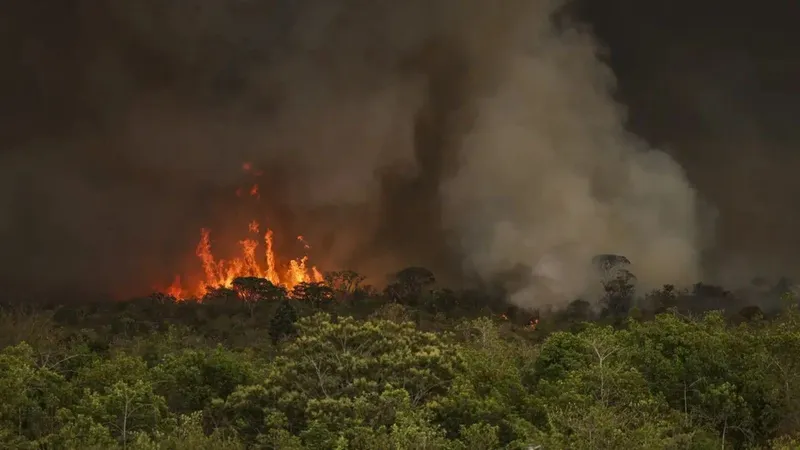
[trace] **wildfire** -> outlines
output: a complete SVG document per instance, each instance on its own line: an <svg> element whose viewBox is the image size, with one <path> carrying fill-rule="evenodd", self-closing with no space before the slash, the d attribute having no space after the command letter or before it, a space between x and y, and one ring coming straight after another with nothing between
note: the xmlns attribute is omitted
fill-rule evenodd
<svg viewBox="0 0 800 450"><path fill-rule="evenodd" d="M227 260L214 258L211 246L211 230L203 228L195 253L200 260L203 273L202 280L193 288L184 288L180 276L176 276L171 286L164 290L167 294L179 299L187 298L192 296L201 297L211 288L222 287L231 288L235 279L242 277L253 277L264 278L277 285L283 285L290 290L300 283L309 282L322 282L323 276L315 266L309 266L307 256L290 260L286 268L279 268L273 247L273 231L267 228L260 238L263 242L263 252L258 252L260 241L252 237L239 241L241 248L241 256ZM248 225L248 232L259 236L261 227L257 221L253 220ZM244 171L257 176L261 175L260 171L254 171L251 163L245 163L242 167ZM251 197L260 198L258 185L253 183L248 190ZM310 248L301 235L296 238L303 246L305 250ZM245 190L241 188L236 191L237 196L241 196Z"/></svg>

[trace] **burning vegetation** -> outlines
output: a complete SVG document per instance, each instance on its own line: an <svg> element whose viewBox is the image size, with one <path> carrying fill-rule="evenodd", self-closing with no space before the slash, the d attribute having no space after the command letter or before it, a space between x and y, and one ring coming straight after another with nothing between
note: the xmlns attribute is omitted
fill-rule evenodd
<svg viewBox="0 0 800 450"><path fill-rule="evenodd" d="M165 289L165 293L178 299L184 299L192 297L201 298L212 289L221 288L235 289L235 280L242 278L257 278L266 280L276 286L281 286L290 291L302 283L323 282L323 274L314 266L309 264L307 255L289 260L283 267L276 256L274 248L274 232L267 227L261 235L262 225L254 219L248 225L248 232L251 236L239 241L241 252L240 256L229 259L217 259L212 252L211 230L207 228L201 229L201 236L195 252L200 261L202 270L201 280L192 286L185 285L180 275L176 276L172 284ZM259 184L250 184L248 188L239 188L236 192L237 197L246 194L260 200ZM242 170L255 176L260 176L263 172L254 169L252 163L245 163ZM296 238L307 251L310 247L301 235ZM260 251L260 240L263 241L263 251Z"/></svg>

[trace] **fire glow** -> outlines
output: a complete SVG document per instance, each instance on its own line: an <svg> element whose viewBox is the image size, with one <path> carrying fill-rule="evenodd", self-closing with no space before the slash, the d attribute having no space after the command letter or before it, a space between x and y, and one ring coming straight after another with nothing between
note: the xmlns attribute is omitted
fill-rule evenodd
<svg viewBox="0 0 800 450"><path fill-rule="evenodd" d="M274 251L273 241L274 233L268 227L260 238L263 242L264 252L258 252L260 244L259 239L250 237L240 241L241 255L231 259L216 259L212 252L211 243L211 230L204 228L201 232L201 237L195 252L202 265L202 280L193 288L183 286L179 275L164 292L180 300L192 297L201 298L211 289L221 287L232 288L234 279L245 277L254 277L266 279L274 284L283 286L290 290L301 283L316 282L323 282L323 276L317 268L308 264L308 256L288 260L288 266L280 267ZM260 198L258 184L253 184L247 190L237 189L237 197L246 192L256 199ZM253 219L248 225L248 233L260 236L261 225ZM242 170L255 176L260 176L261 172L254 171L251 163L245 163ZM296 238L306 250L310 248L301 235Z"/></svg>

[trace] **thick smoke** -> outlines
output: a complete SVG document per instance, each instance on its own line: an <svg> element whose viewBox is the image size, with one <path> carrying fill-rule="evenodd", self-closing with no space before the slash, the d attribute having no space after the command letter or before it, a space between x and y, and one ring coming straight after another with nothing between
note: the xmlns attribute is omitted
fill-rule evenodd
<svg viewBox="0 0 800 450"><path fill-rule="evenodd" d="M612 51L609 59L619 80L618 96L630 109L630 128L675 156L703 197L713 205L717 217L714 247L704 254L704 281L718 283L730 288L748 285L754 275L768 276L774 283L782 275L796 279L800 269L797 249L800 244L800 217L795 206L800 189L796 168L800 162L800 130L796 119L800 113L800 61L797 50L800 34L794 18L800 15L800 3L780 1L764 2L755 7L750 3L719 0L678 0L659 4L624 0L578 1L581 16L586 18Z"/></svg>
<svg viewBox="0 0 800 450"><path fill-rule="evenodd" d="M3 129L3 205L10 213L0 224L7 252L16 263L8 276L48 283L98 284L105 289L134 288L187 264L199 225L223 231L241 226L240 212L224 201L239 180L241 163L249 160L266 170L267 212L289 233L303 233L316 245L314 257L324 268L352 267L374 276L408 264L425 265L456 279L465 270L490 280L521 264L546 281L547 289L519 292L514 298L525 306L557 301L560 295L578 295L588 284L588 263L595 253L621 253L630 258L641 283L686 282L698 279L700 238L695 216L695 195L676 162L626 133L624 113L612 98L614 75L600 60L597 43L586 30L555 21L564 4L551 0L320 1L160 1L118 2L101 6L85 0L74 10L42 10L32 6L3 15L24 23L43 23L43 30L13 26L16 65L3 84L18 107Z"/></svg>
<svg viewBox="0 0 800 450"><path fill-rule="evenodd" d="M696 212L695 193L687 181L682 170L667 154L651 149L626 131L624 113L611 97L615 82L608 68L598 60L598 47L590 35L573 28L559 29L550 20L524 21L518 24L520 31L507 46L507 56L493 69L499 74L490 95L475 100L476 121L461 142L459 171L442 185L446 222L460 232L460 242L474 268L483 276L509 270L520 264L531 267L538 282L514 296L519 303L527 305L572 299L597 283L595 272L588 262L594 254L619 253L632 259L640 284L652 287L665 282L686 283L699 279L701 238ZM535 12L539 18L552 16L551 4Z"/></svg>

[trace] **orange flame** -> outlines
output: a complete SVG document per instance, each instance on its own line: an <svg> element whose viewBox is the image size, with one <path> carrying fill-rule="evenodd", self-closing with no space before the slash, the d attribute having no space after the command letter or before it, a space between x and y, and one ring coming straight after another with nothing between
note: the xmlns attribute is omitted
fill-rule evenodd
<svg viewBox="0 0 800 450"><path fill-rule="evenodd" d="M193 295L201 298L211 289L218 287L232 288L234 279L242 277L253 277L264 278L275 284L284 286L290 290L300 283L309 282L323 282L323 274L314 266L308 267L308 257L306 256L288 261L288 266L283 275L279 273L273 248L273 231L268 228L264 236L264 252L263 267L259 262L257 254L259 242L252 239L246 239L239 242L242 249L241 256L228 260L221 259L217 260L213 255L211 247L210 230L201 229L201 238L196 249L196 255L200 258L203 270L204 278L195 289L187 290L182 287L181 279L178 275L172 284L164 291L169 295L179 299L183 299ZM249 226L251 232L257 232L259 224L253 220Z"/></svg>
<svg viewBox="0 0 800 450"><path fill-rule="evenodd" d="M165 290L165 293L170 296L177 298L180 298L182 293L181 283L181 279L179 275L177 275L174 280L172 284Z"/></svg>
<svg viewBox="0 0 800 450"><path fill-rule="evenodd" d="M273 246L273 231L267 228L263 236L264 242L263 260L259 261L258 253L259 241L252 239L239 240L242 250L241 256L227 260L214 258L211 247L211 231L205 227L201 232L201 237L194 254L200 259L203 272L202 280L194 289L185 289L182 285L180 276L176 276L172 284L164 290L165 293L179 299L183 299L193 296L202 297L211 289L219 287L231 288L235 279L242 277L255 277L267 279L274 284L283 286L290 290L300 283L307 282L323 282L323 274L314 266L309 267L307 256L288 261L287 267L283 270L279 269ZM248 232L259 233L260 224L254 220L248 224ZM259 197L259 187L255 183L249 190L250 195ZM253 172L253 163L244 163L241 168L246 172ZM304 249L310 248L301 235L297 237L298 241L303 244ZM240 187L236 192L237 196L242 196L243 191ZM261 171L256 171L255 176L261 175Z"/></svg>
<svg viewBox="0 0 800 450"><path fill-rule="evenodd" d="M271 281L274 280L279 280L276 268L275 255L273 249L273 232L268 229L265 235L266 263L266 269L265 278Z"/></svg>

